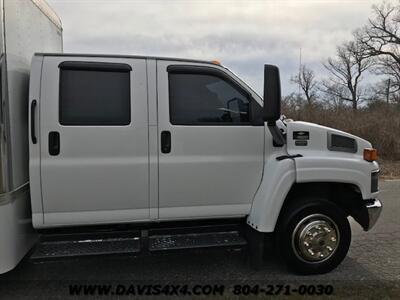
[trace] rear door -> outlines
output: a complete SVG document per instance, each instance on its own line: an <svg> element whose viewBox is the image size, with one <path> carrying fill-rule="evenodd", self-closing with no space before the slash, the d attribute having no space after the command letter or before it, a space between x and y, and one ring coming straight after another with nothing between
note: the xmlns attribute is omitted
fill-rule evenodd
<svg viewBox="0 0 400 300"><path fill-rule="evenodd" d="M256 126L251 123L250 104L254 99L252 93L242 85L233 75L223 68L218 66L159 60L157 64L159 143L159 219L187 218L203 218L243 216L249 213L252 201L261 180L264 161L264 127L263 121Z"/></svg>
<svg viewBox="0 0 400 300"><path fill-rule="evenodd" d="M126 222L149 220L148 175L148 132L146 62L144 59L57 57L44 57L41 87L41 98L39 103L40 120L41 183L45 226Z"/></svg>

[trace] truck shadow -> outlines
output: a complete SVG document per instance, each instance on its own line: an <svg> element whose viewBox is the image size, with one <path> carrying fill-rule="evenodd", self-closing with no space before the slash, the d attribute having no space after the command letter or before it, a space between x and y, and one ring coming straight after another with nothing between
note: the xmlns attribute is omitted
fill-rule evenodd
<svg viewBox="0 0 400 300"><path fill-rule="evenodd" d="M273 281L281 280L288 281L299 281L364 280L378 280L375 275L354 259L347 257L337 269L327 274L307 276L294 275L287 269L283 261L276 254L269 254L266 258L264 263L258 271L252 268L248 262L246 250L232 249L205 249L201 250L186 250L182 252L166 252L148 255L130 256L105 256L73 258L53 261L35 262L26 259L14 270L0 276L0 286L2 281L27 280L63 281L68 280L100 281L115 280L171 282L190 281L230 281L234 282Z"/></svg>
<svg viewBox="0 0 400 300"><path fill-rule="evenodd" d="M395 294L400 291L400 283L394 287L387 282L382 282L372 273L354 259L347 257L337 269L327 274L311 276L301 276L290 273L280 259L275 255L269 255L260 270L254 270L247 261L245 250L237 250L209 249L207 250L193 250L182 252L171 252L140 256L102 256L43 262L33 262L26 259L14 270L0 276L0 295L13 299L36 296L41 299L59 297L64 298L70 294L71 285L111 285L115 287L121 285L126 287L132 285L185 285L194 286L198 285L221 286L231 293L235 285L263 286L272 285L288 285L292 287L298 287L302 285L332 285L336 295L354 297L354 291L361 291L358 299L371 299L383 294L388 295Z"/></svg>

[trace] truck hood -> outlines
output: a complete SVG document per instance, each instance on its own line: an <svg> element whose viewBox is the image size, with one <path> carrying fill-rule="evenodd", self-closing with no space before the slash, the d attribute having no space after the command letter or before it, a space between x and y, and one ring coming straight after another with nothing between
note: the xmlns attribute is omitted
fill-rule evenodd
<svg viewBox="0 0 400 300"><path fill-rule="evenodd" d="M352 158L363 156L363 149L372 147L371 143L361 138L345 132L335 129L308 122L292 121L287 123L287 151L289 155L293 155L300 154L304 156L327 156L325 155L333 156L354 157Z"/></svg>

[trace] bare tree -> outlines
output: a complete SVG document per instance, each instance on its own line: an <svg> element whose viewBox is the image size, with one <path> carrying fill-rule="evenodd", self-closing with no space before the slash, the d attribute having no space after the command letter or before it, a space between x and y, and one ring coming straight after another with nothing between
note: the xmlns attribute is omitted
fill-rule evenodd
<svg viewBox="0 0 400 300"><path fill-rule="evenodd" d="M324 67L326 68L330 75L329 79L322 82L322 91L330 96L338 98L341 101L347 101L351 102L353 109L356 110L359 104L364 98L364 89L360 85L363 73L371 66L371 61L359 48L357 43L353 42L348 42L337 48L336 58L328 58L327 63L324 63Z"/></svg>
<svg viewBox="0 0 400 300"><path fill-rule="evenodd" d="M325 97L323 97L322 102L329 107L334 109L335 110L339 110L344 108L348 106L349 101L345 100L344 100L346 93L346 88L341 85L332 82L328 80L325 80L321 82L320 88L323 93L325 93Z"/></svg>
<svg viewBox="0 0 400 300"><path fill-rule="evenodd" d="M392 82L391 77L387 78L374 82L374 84L371 84L368 90L369 97L369 102L385 102L388 104L396 104L400 103L400 92L398 89L398 87L393 85Z"/></svg>
<svg viewBox="0 0 400 300"><path fill-rule="evenodd" d="M369 100L372 102L376 102L376 101L389 103L390 97L391 97L390 86L391 81L390 78L374 82L374 84L370 85L369 90Z"/></svg>
<svg viewBox="0 0 400 300"><path fill-rule="evenodd" d="M373 6L373 17L368 20L368 24L355 32L355 37L359 46L361 51L366 55L374 58L375 67L374 68L375 73L389 77L391 81L390 92L393 93L400 91L400 6L385 2L378 6Z"/></svg>
<svg viewBox="0 0 400 300"><path fill-rule="evenodd" d="M285 109L287 111L296 111L301 110L304 106L304 99L297 93L290 93L282 98L282 109L285 113Z"/></svg>
<svg viewBox="0 0 400 300"><path fill-rule="evenodd" d="M374 64L372 70L374 74L383 76L387 79L377 83L376 89L380 89L380 94L383 94L387 103L393 102L395 98L399 96L400 90L400 64L396 61L390 57L385 55L381 55L381 56L374 58Z"/></svg>
<svg viewBox="0 0 400 300"><path fill-rule="evenodd" d="M314 71L309 68L305 65L301 65L300 69L298 74L294 76L290 79L292 83L299 85L299 86L303 92L308 104L309 105L311 105L315 102L317 94L317 82L316 80Z"/></svg>

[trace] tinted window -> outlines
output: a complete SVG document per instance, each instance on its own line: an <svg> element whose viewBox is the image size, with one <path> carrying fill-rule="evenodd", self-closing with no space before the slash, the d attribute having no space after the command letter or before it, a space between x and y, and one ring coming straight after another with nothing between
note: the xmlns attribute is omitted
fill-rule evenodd
<svg viewBox="0 0 400 300"><path fill-rule="evenodd" d="M105 68L98 67L94 68L90 63L86 63L87 67L80 68L75 65L68 65L66 68L60 67L60 87L59 112L60 124L65 125L126 125L130 124L131 112L130 89L130 70L124 69L111 68L109 63Z"/></svg>
<svg viewBox="0 0 400 300"><path fill-rule="evenodd" d="M213 124L217 125L242 124L249 124L249 101L245 94L232 84L217 76L204 74L195 74L169 73L170 120L172 124L181 125L209 125Z"/></svg>

